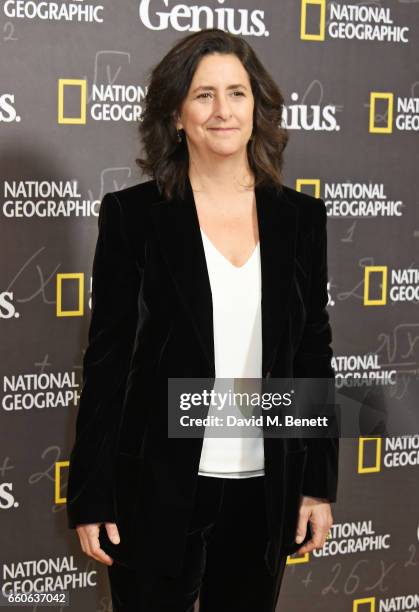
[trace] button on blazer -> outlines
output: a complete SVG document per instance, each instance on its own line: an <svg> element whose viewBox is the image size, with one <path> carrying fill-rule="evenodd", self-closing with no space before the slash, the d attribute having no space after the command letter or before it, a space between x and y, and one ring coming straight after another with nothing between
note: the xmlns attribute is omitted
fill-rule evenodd
<svg viewBox="0 0 419 612"><path fill-rule="evenodd" d="M167 378L215 378L212 299L203 243L192 188L188 177L184 197L163 198L154 179L104 196L99 210L99 229L92 269L92 307L87 347L83 359L83 381L76 424L75 441L71 452L67 493L68 528L84 523L117 522L121 538L120 545L111 544L103 524L100 529L100 544L114 559L130 567L148 567L172 576L179 575L194 501L203 438L168 438ZM262 379L271 377L334 378L331 343L332 336L328 313L326 208L324 201L287 187L257 186L255 190L261 256ZM338 438L268 438L264 437L265 469L264 485L269 531L265 560L270 573L276 573L280 555L296 552L295 533L301 494L336 501L338 474Z"/></svg>

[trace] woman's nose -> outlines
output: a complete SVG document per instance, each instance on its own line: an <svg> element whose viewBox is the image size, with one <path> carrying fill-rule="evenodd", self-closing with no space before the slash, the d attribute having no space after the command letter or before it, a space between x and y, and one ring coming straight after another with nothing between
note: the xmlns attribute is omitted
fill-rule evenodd
<svg viewBox="0 0 419 612"><path fill-rule="evenodd" d="M214 110L216 115L221 116L219 117L227 118L231 116L231 110L229 102L224 96L221 96L215 99L215 108Z"/></svg>

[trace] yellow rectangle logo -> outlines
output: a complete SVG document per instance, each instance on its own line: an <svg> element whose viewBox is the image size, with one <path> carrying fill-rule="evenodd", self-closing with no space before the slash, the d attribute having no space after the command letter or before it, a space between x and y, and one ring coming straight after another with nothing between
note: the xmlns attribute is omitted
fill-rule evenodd
<svg viewBox="0 0 419 612"><path fill-rule="evenodd" d="M300 564L309 562L309 554L307 551L305 554L292 556L290 555L287 556L286 565Z"/></svg>
<svg viewBox="0 0 419 612"><path fill-rule="evenodd" d="M64 124L77 125L86 124L87 89L86 79L58 79L58 124ZM64 109L65 91L66 87L78 87L80 90L80 112L78 117L66 117Z"/></svg>
<svg viewBox="0 0 419 612"><path fill-rule="evenodd" d="M57 273L56 292L56 317L84 316L84 273ZM69 279L78 280L78 309L74 310L63 310L62 305L62 285L64 279Z"/></svg>
<svg viewBox="0 0 419 612"><path fill-rule="evenodd" d="M369 124L369 133L392 133L393 127L393 118L394 98L394 94L389 92L370 92L370 101ZM376 118L376 104L377 100L385 100L387 103L387 124L383 126L378 126L375 124Z"/></svg>
<svg viewBox="0 0 419 612"><path fill-rule="evenodd" d="M317 198L320 198L320 194L321 190L320 189L321 185L320 183L320 179L303 179L301 178L296 180L296 190L301 192L302 191L302 187L307 186L314 187L314 191L313 196Z"/></svg>
<svg viewBox="0 0 419 612"><path fill-rule="evenodd" d="M387 266L365 266L364 271L364 305L368 306L385 305L387 302L387 276L388 278L387 270L388 270ZM381 273L382 277L381 288L381 297L377 299L370 299L369 295L370 291L370 277L371 273Z"/></svg>
<svg viewBox="0 0 419 612"><path fill-rule="evenodd" d="M382 439L379 437L359 437L358 460L358 473L368 473L379 472L381 468L381 455ZM371 445L374 443L376 444L375 455L375 465L365 467L364 462L364 452L366 444Z"/></svg>
<svg viewBox="0 0 419 612"><path fill-rule="evenodd" d="M365 598L355 599L353 602L353 612L375 612L375 597L368 597L370 598Z"/></svg>
<svg viewBox="0 0 419 612"><path fill-rule="evenodd" d="M64 461L57 461L55 464L55 485L54 498L55 496L54 503L57 504L63 504L67 501L66 497L61 497L61 473L62 469L69 466L69 461L68 460Z"/></svg>
<svg viewBox="0 0 419 612"><path fill-rule="evenodd" d="M301 9L300 37L302 40L319 41L325 41L326 9L326 0L302 0ZM319 7L319 29L317 33L307 33L307 6L314 6Z"/></svg>

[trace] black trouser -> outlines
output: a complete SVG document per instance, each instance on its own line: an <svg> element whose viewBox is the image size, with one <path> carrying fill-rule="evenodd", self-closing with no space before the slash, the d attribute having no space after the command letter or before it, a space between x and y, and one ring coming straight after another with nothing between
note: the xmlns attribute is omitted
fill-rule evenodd
<svg viewBox="0 0 419 612"><path fill-rule="evenodd" d="M199 594L200 612L274 612L285 568L286 556L281 559L279 573L275 576L270 575L264 561L264 555L268 539L264 494L264 476L260 476L241 479L228 479L198 475L198 486L196 503L188 533L182 576L172 577L149 574L124 567L114 562L108 569L114 612L193 612L195 602Z"/></svg>

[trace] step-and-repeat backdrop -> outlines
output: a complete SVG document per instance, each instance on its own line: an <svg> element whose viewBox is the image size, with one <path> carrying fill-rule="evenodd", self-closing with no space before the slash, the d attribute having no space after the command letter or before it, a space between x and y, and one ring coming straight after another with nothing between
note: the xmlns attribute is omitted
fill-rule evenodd
<svg viewBox="0 0 419 612"><path fill-rule="evenodd" d="M390 384L394 373L416 376L419 358L418 168L419 92L419 6L416 0L333 1L325 0L246 0L126 0L2 0L0 10L0 111L1 233L0 314L1 324L0 568L2 591L69 590L72 610L105 612L112 609L105 567L81 553L76 533L67 528L65 506L68 468L81 382L81 366L90 316L91 271L100 201L104 194L145 180L134 161L139 151L137 125L147 91L147 72L179 37L206 27L220 27L243 37L253 46L284 92L290 140L286 151L285 184L325 199L328 209L329 307L334 333L334 365L338 382L348 376L364 383ZM278 609L307 612L419 611L419 437L376 437L344 439L341 444L339 498L333 509L335 523L323 548L304 556L289 558Z"/></svg>

